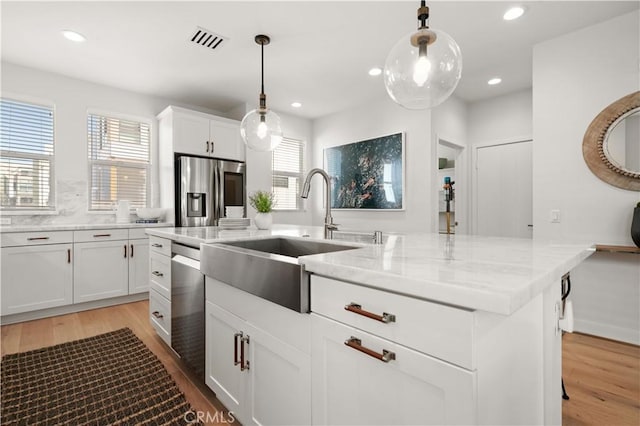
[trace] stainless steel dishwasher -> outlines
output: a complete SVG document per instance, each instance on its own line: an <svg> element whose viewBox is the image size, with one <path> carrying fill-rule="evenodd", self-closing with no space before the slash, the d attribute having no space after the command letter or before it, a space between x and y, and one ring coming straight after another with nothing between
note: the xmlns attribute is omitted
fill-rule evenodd
<svg viewBox="0 0 640 426"><path fill-rule="evenodd" d="M204 276L200 271L200 249L174 243L172 243L171 274L171 347L181 358L185 364L204 380L205 354L205 303Z"/></svg>

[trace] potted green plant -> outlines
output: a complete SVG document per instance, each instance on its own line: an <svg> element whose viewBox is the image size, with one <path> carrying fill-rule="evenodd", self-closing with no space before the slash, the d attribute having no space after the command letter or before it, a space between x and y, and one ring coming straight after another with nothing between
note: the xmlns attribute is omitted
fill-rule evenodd
<svg viewBox="0 0 640 426"><path fill-rule="evenodd" d="M249 203L257 212L254 221L258 229L270 229L272 224L272 218L271 211L273 210L273 206L275 202L275 198L273 193L266 191L258 190L249 195Z"/></svg>

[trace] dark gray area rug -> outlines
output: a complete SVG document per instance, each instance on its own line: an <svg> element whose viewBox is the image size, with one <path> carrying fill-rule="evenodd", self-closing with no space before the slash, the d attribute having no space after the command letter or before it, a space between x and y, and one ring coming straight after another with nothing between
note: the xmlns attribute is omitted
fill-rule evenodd
<svg viewBox="0 0 640 426"><path fill-rule="evenodd" d="M137 424L168 425L186 424L194 416L184 415L192 409L165 368L158 359L130 329L124 328L116 331L80 340L22 353L6 355L1 360L0 425L26 424L43 424L104 425L108 424L131 425Z"/></svg>

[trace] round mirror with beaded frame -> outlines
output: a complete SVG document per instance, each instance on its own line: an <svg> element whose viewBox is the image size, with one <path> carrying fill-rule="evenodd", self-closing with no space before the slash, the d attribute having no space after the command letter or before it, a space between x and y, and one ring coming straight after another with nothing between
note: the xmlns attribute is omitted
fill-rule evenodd
<svg viewBox="0 0 640 426"><path fill-rule="evenodd" d="M583 154L585 161L592 172L600 179L614 186L627 190L640 191L640 170L629 170L622 168L608 158L605 148L606 138L612 129L622 117L635 110L640 110L640 90L621 98L611 104L601 111L588 126L583 139ZM640 139L636 143L640 144Z"/></svg>

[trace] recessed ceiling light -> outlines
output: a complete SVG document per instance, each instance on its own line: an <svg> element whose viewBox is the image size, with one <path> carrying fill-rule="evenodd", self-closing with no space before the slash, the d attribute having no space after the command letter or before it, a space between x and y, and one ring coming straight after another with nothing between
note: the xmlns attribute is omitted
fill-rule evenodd
<svg viewBox="0 0 640 426"><path fill-rule="evenodd" d="M291 106L295 108L299 108L303 105L299 102L294 102L290 104L292 105Z"/></svg>
<svg viewBox="0 0 640 426"><path fill-rule="evenodd" d="M382 69L378 67L373 67L375 68L371 68L368 73L371 76L377 76L381 74L382 73Z"/></svg>
<svg viewBox="0 0 640 426"><path fill-rule="evenodd" d="M490 79L487 83L487 84L492 85L496 85L501 83L502 81L502 79L498 77L497 77Z"/></svg>
<svg viewBox="0 0 640 426"><path fill-rule="evenodd" d="M503 19L506 20L511 21L509 20L514 20L520 17L524 14L525 10L524 8L520 6L516 6L511 8L507 10L503 16Z"/></svg>
<svg viewBox="0 0 640 426"><path fill-rule="evenodd" d="M62 33L66 39L76 42L84 42L86 39L83 35L71 30L63 30Z"/></svg>

